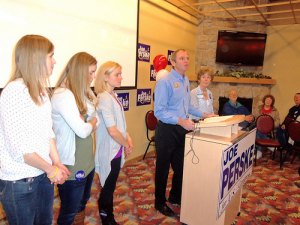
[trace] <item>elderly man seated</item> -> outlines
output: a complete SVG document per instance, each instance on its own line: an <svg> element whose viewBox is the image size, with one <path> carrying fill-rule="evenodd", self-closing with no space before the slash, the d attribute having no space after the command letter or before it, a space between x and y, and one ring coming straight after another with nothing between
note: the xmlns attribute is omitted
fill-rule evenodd
<svg viewBox="0 0 300 225"><path fill-rule="evenodd" d="M238 95L237 91L235 89L231 89L229 93L229 101L224 104L222 112L222 115L245 115L245 121L242 122L238 125L244 129L247 129L251 126L251 128L254 121L254 116L252 115L251 114L247 108L237 101Z"/></svg>

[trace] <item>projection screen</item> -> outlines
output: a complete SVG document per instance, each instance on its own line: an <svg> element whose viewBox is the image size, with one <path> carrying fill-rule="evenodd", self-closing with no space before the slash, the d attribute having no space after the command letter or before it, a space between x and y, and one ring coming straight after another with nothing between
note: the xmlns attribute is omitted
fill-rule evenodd
<svg viewBox="0 0 300 225"><path fill-rule="evenodd" d="M72 55L80 51L85 51L96 57L98 62L98 68L102 62L109 60L116 61L122 65L123 78L122 85L123 88L136 88L136 56L138 17L138 0L88 0L84 1L64 0L0 0L0 26L1 30L0 41L0 67L1 71L0 82L0 88L4 87L9 77L11 71L12 53L14 47L16 43L23 35L30 34L37 34L42 35L50 39L55 44L55 54L56 64L52 75L50 78L50 83L53 88L62 70Z"/></svg>

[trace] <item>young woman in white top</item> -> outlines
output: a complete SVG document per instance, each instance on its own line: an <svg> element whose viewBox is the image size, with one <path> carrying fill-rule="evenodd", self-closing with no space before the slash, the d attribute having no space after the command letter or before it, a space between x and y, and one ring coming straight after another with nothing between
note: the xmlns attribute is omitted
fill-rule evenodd
<svg viewBox="0 0 300 225"><path fill-rule="evenodd" d="M54 194L53 183L63 183L67 177L69 173L66 167L61 164L57 150L52 129L51 108L47 87L48 79L52 72L55 63L54 54L54 46L47 38L37 35L26 35L19 40L15 48L13 64L13 69L10 80L1 93L0 104L0 199L5 211L8 222L14 225L52 224L53 212L53 196Z"/></svg>
<svg viewBox="0 0 300 225"><path fill-rule="evenodd" d="M96 163L95 168L100 177L100 181L102 188L98 201L99 205L99 211L102 222L103 225L114 225L119 224L114 220L113 207L113 195L120 169L123 165L125 156L131 152L133 147L131 138L126 130L126 124L123 107L117 98L117 94L113 90L121 86L122 74L122 67L116 62L109 61L103 64L102 64L97 72L95 82L95 91L97 94L98 101L97 112L101 122L96 132L96 152L95 161Z"/></svg>
<svg viewBox="0 0 300 225"><path fill-rule="evenodd" d="M90 196L95 167L93 149L93 142L91 134L94 129L95 131L97 121L94 103L96 102L96 98L90 87L94 77L97 66L97 62L95 58L86 52L79 52L70 59L62 73L58 81L53 95L51 99L52 107L53 128L56 135L57 146L62 163L72 172L68 179L64 184L58 186L59 193L61 201L61 207L57 223L60 225L80 225L84 224L85 212L86 204Z"/></svg>
<svg viewBox="0 0 300 225"><path fill-rule="evenodd" d="M191 94L191 104L195 107L199 109L203 113L204 117L209 117L214 115L213 106L213 97L212 93L208 88L208 87L213 79L213 70L208 67L204 67L199 70L197 74L197 78L199 85L199 86L192 90L191 91L190 96ZM193 119L200 119L195 117L194 117L192 116Z"/></svg>

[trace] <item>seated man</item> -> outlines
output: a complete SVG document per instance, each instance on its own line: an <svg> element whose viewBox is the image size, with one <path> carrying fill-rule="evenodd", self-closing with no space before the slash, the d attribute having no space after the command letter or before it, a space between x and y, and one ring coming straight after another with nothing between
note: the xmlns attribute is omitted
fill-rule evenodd
<svg viewBox="0 0 300 225"><path fill-rule="evenodd" d="M277 128L277 137L282 146L287 147L288 143L288 137L286 129L290 121L295 120L296 120L300 121L300 93L296 93L294 96L294 99L295 105L289 109L289 111L282 125ZM295 143L298 144L300 143Z"/></svg>
<svg viewBox="0 0 300 225"><path fill-rule="evenodd" d="M225 103L223 107L222 114L223 116L228 115L245 115L245 121L242 122L238 125L244 129L250 128L248 127L253 124L254 118L246 107L241 104L237 101L238 95L237 91L233 89L229 91L229 101Z"/></svg>

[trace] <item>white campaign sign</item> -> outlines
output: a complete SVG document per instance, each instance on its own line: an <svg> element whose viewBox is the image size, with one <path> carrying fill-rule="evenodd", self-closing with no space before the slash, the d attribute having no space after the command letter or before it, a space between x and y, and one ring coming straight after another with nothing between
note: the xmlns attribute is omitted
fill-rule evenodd
<svg viewBox="0 0 300 225"><path fill-rule="evenodd" d="M255 140L256 133L256 129L253 129L250 134L236 143L235 143L223 151L221 173L220 186L218 202L218 207L217 218L219 218L225 210L227 206L231 200L237 192L243 185L252 172L252 167L254 162Z"/></svg>

